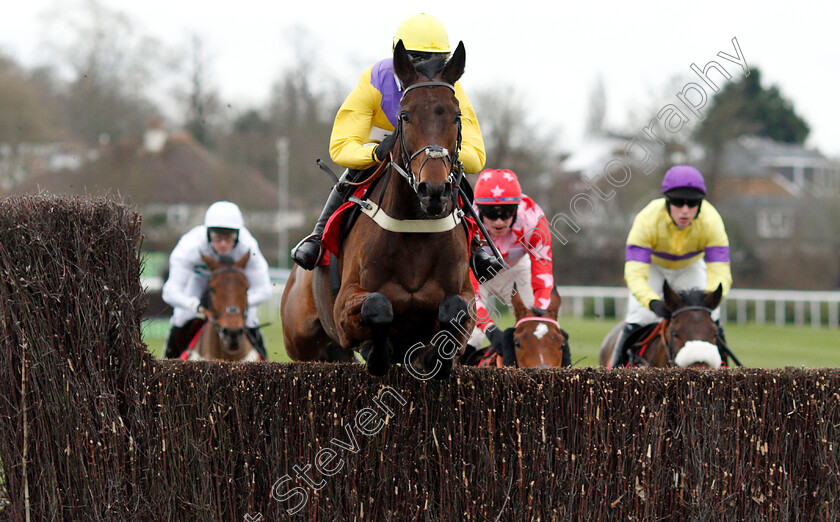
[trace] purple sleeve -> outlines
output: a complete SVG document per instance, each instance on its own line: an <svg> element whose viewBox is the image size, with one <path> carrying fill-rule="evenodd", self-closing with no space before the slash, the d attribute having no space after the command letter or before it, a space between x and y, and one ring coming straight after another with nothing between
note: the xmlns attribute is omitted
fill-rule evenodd
<svg viewBox="0 0 840 522"><path fill-rule="evenodd" d="M728 246L720 246L716 247L708 247L704 249L705 257L706 262L730 262L730 250Z"/></svg>
<svg viewBox="0 0 840 522"><path fill-rule="evenodd" d="M625 257L627 261L634 261L641 262L649 264L651 261L651 254L652 250L650 248L646 248L630 244L627 244Z"/></svg>

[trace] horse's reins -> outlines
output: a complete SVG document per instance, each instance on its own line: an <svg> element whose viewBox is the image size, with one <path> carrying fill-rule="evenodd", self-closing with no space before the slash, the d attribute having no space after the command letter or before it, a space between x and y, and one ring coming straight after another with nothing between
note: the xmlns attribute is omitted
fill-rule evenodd
<svg viewBox="0 0 840 522"><path fill-rule="evenodd" d="M673 342L675 333L673 323L673 318L684 312L691 311L702 311L707 313L711 316L713 311L708 307L697 305L693 305L680 308L670 314L670 318L664 319L660 332L662 344L667 350L668 364L671 366L676 366Z"/></svg>

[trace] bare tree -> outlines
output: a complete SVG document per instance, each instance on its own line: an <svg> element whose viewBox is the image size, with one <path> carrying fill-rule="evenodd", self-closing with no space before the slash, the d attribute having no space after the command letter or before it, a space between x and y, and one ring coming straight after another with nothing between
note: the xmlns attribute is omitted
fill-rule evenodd
<svg viewBox="0 0 840 522"><path fill-rule="evenodd" d="M206 148L213 148L215 144L214 136L212 131L213 124L219 117L219 111L221 106L218 91L213 87L209 78L209 72L211 61L206 52L203 39L194 33L191 38L189 72L189 92L185 95L187 106L185 124L186 128L194 138Z"/></svg>
<svg viewBox="0 0 840 522"><path fill-rule="evenodd" d="M593 88L590 92L588 110L585 128L585 132L587 136L594 136L604 131L604 122L606 113L607 103L603 78L599 75Z"/></svg>
<svg viewBox="0 0 840 522"><path fill-rule="evenodd" d="M524 190L533 195L543 207L550 202L540 199L540 195L547 193L553 181L552 175L556 170L560 158L557 134L542 130L529 119L531 115L524 96L510 86L479 91L470 97L474 103L481 128L487 154L486 167L510 169L517 173Z"/></svg>
<svg viewBox="0 0 840 522"><path fill-rule="evenodd" d="M105 136L112 138L138 134L144 129L148 119L157 112L147 96L147 90L161 64L161 44L156 40L138 33L133 22L123 13L106 7L96 0L85 0L76 6L57 11L48 23L47 33L51 39L63 34L71 35L68 41L49 39L46 44L53 51L55 68L68 79L63 105L66 125L88 142L94 142Z"/></svg>
<svg viewBox="0 0 840 522"><path fill-rule="evenodd" d="M24 178L27 170L20 150L24 144L55 138L58 134L54 119L55 105L52 93L52 77L48 70L27 71L11 59L0 55L0 133L0 191L6 190Z"/></svg>

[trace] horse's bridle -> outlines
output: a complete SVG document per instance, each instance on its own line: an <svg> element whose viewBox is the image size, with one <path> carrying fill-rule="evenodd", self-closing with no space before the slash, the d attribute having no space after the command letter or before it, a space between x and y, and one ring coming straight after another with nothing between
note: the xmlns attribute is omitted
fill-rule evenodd
<svg viewBox="0 0 840 522"><path fill-rule="evenodd" d="M235 305L231 305L224 308L214 315L212 314L207 314L207 320L214 328L221 339L228 339L232 337L236 337L244 332L244 328L234 330L220 325L218 319L228 315L240 315L243 320L243 325L245 320L245 311L240 309ZM228 266L211 271L211 278L215 275L220 273L231 272L239 273L244 275L244 270L233 266Z"/></svg>
<svg viewBox="0 0 840 522"><path fill-rule="evenodd" d="M692 305L680 308L671 313L660 333L661 346L667 350L667 362L669 366L676 366L675 360L676 356L673 342L675 334L675 329L673 325L673 318L682 313L689 311L702 311L707 313L711 316L713 311L708 307L697 305ZM632 362L634 366L650 366L651 362L646 359L638 354L633 353L632 358ZM651 358L651 361L655 358L656 354L655 352Z"/></svg>
<svg viewBox="0 0 840 522"><path fill-rule="evenodd" d="M405 144L403 128L404 115L409 113L402 109L399 114L396 130L400 143L401 162L405 167L390 159L390 166L404 178L419 197L418 189L419 185L418 179L419 173L415 174L412 170L411 163L416 157L423 153L427 154L421 163L420 172L430 159L438 159L448 164L449 174L448 178L457 207L458 185L459 187L463 173L463 168L458 159L459 152L462 141L462 128L461 115L459 111L457 119L458 131L455 150L451 152L446 148L438 144L428 145L412 153L408 152ZM408 87L403 91L402 98L413 89L424 87L430 88L439 87L446 87L454 93L455 89L453 85L440 81L428 81L414 84Z"/></svg>
<svg viewBox="0 0 840 522"><path fill-rule="evenodd" d="M676 356L673 343L675 332L675 328L673 324L673 318L682 313L689 311L702 311L708 313L711 318L713 312L710 308L699 305L693 305L680 308L671 313L667 329L668 337L666 340L666 330L663 328L662 337L663 345L667 347L668 362L669 366L676 366L675 360Z"/></svg>

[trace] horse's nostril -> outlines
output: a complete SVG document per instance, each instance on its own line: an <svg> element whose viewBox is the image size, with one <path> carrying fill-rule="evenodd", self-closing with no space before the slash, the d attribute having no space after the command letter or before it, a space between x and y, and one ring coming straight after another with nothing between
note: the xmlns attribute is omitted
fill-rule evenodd
<svg viewBox="0 0 840 522"><path fill-rule="evenodd" d="M430 195L430 189L429 184L425 182L422 182L418 184L417 192L420 197L424 198L428 198Z"/></svg>

